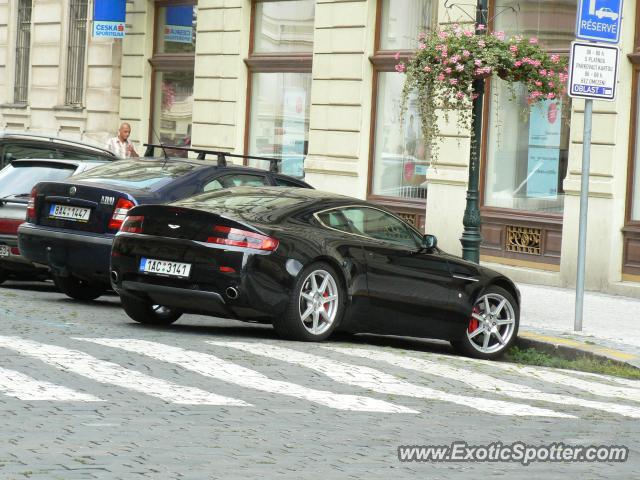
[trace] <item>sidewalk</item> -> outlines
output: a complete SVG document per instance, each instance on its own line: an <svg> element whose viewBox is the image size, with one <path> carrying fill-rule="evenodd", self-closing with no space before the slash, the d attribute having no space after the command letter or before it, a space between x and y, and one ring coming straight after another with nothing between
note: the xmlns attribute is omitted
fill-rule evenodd
<svg viewBox="0 0 640 480"><path fill-rule="evenodd" d="M518 284L522 297L522 305L520 335L525 341L529 341L555 345L562 348L581 351L629 363L640 368L640 299L589 292L585 292L584 304L583 327L582 332L574 332L575 290L525 284Z"/></svg>

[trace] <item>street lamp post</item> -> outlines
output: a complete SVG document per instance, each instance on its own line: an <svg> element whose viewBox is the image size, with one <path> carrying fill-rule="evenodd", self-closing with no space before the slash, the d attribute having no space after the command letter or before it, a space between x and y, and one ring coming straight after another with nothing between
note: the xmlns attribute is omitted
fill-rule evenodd
<svg viewBox="0 0 640 480"><path fill-rule="evenodd" d="M464 231L460 240L462 244L462 255L464 259L477 263L480 259L481 230L481 220L479 206L479 179L483 108L485 81L482 77L475 80L472 85L474 96L472 111L472 131L469 166L468 188L466 199L466 206L463 221ZM486 25L488 16L487 11L488 0L477 0L476 13L476 34L485 33L477 27L480 25Z"/></svg>

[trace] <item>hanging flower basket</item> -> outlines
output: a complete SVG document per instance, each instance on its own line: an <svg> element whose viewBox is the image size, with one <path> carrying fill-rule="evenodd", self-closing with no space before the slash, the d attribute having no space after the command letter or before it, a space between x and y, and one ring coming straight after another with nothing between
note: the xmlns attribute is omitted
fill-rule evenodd
<svg viewBox="0 0 640 480"><path fill-rule="evenodd" d="M474 81L496 76L512 85L521 82L526 88L528 105L532 105L543 100L560 100L566 93L567 61L557 55L549 55L539 44L538 39L516 36L506 39L503 32L488 33L482 25L478 26L478 33L455 25L427 34L421 33L418 38L419 43L414 55L396 65L396 71L407 74L403 92L403 111L405 111L409 93L416 92L421 119L424 142L431 147L432 161L436 160L439 137L439 126L438 111L442 111L446 119L450 111L457 111L459 131L468 131L472 114L471 105L477 94L473 89ZM395 59L400 60L398 53Z"/></svg>

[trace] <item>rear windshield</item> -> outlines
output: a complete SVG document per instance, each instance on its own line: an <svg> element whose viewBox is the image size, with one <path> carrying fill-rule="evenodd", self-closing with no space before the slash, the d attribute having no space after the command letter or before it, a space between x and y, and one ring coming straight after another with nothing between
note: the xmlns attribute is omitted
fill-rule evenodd
<svg viewBox="0 0 640 480"><path fill-rule="evenodd" d="M179 204L186 207L205 207L210 210L229 213L233 213L247 217L256 217L261 214L280 210L284 210L288 207L295 206L310 200L295 194L295 190L287 190L279 191L277 195L270 195L261 190L254 192L243 192L222 190L196 196L189 199L180 201Z"/></svg>
<svg viewBox="0 0 640 480"><path fill-rule="evenodd" d="M74 173L76 166L67 164L23 163L22 162L9 165L0 171L0 198L16 196L28 196L32 188L38 183L42 181L61 181L69 177Z"/></svg>
<svg viewBox="0 0 640 480"><path fill-rule="evenodd" d="M193 171L198 166L185 162L164 162L160 160L149 161L145 160L127 161L120 161L98 167L77 177L79 181L104 184L143 190L157 190L178 178Z"/></svg>

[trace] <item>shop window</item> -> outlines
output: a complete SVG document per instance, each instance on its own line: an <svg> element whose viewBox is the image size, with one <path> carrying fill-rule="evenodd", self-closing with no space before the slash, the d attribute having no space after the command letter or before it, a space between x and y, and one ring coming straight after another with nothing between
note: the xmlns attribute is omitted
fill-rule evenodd
<svg viewBox="0 0 640 480"><path fill-rule="evenodd" d="M511 98L512 93L504 81L496 80L492 85L491 105L488 128L488 149L487 153L488 165L485 188L485 206L555 214L562 214L564 203L564 192L562 187L567 171L569 139L569 125L563 118L563 109L570 109L570 103L566 98L562 103L552 100L539 103L527 111L526 95L524 87L516 86L516 100Z"/></svg>
<svg viewBox="0 0 640 480"><path fill-rule="evenodd" d="M376 54L370 59L374 65L374 110L369 189L369 195L372 199L384 202L402 202L409 205L415 204L422 218L427 194L426 181L429 164L428 150L422 140L421 121L415 96L410 96L405 113L401 119L401 99L405 76L395 72L396 52L406 57L418 46L418 34L431 30L434 20L434 2L427 0L380 0L378 4L379 30L377 37Z"/></svg>
<svg viewBox="0 0 640 480"><path fill-rule="evenodd" d="M151 62L153 69L152 125L149 134L149 140L153 143L161 142L169 145L191 146L194 77L197 7L191 2L177 1L169 4L165 2L156 8L155 49ZM174 150L169 153L178 156L187 156L185 152Z"/></svg>
<svg viewBox="0 0 640 480"><path fill-rule="evenodd" d="M487 141L484 198L484 206L562 216L564 205L564 193L562 187L567 171L569 140L569 126L568 121L571 104L567 97L561 102L554 100L544 101L527 110L525 90L522 85L516 83L514 93L504 81L496 79L491 82L490 90L488 124L486 129ZM507 36L520 35L538 38L540 43L547 51L559 54L567 53L574 37L576 4L574 0L521 2L510 0L496 0L494 10L495 23L494 30L504 31Z"/></svg>
<svg viewBox="0 0 640 480"><path fill-rule="evenodd" d="M280 158L279 172L298 177L304 177L304 162L308 149L309 120L315 0L289 0L256 2L253 8L253 43L249 57L246 62L250 69L249 110L245 151L251 155ZM250 160L249 165L265 167L261 161Z"/></svg>

